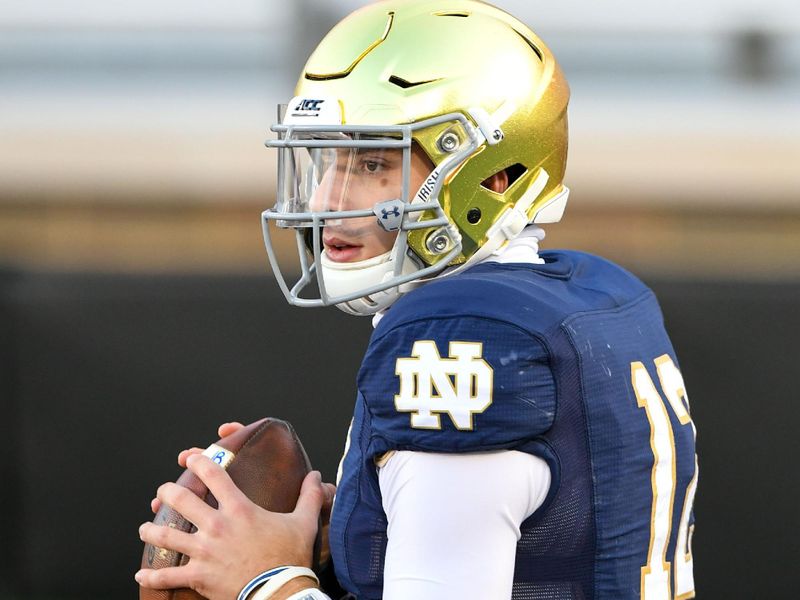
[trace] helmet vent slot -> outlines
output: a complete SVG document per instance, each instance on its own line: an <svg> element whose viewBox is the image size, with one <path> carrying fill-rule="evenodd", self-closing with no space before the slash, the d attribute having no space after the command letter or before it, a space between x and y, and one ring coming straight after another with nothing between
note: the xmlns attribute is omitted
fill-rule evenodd
<svg viewBox="0 0 800 600"><path fill-rule="evenodd" d="M541 50L526 36L515 29L513 30L517 33L533 51L537 56L541 62L544 62L543 54Z"/></svg>
<svg viewBox="0 0 800 600"><path fill-rule="evenodd" d="M460 17L465 18L470 16L470 12L458 11L442 11L434 13L433 12L434 16L445 17Z"/></svg>
<svg viewBox="0 0 800 600"><path fill-rule="evenodd" d="M343 78L350 74L357 65L371 52L379 45L386 40L393 26L394 22L395 12L390 10L387 14L387 20L383 34L379 38L374 41L356 57L351 64L342 70L331 72L326 72L325 68L321 73L306 71L304 75L305 79L313 81L325 81Z"/></svg>
<svg viewBox="0 0 800 600"><path fill-rule="evenodd" d="M389 77L389 82L402 88L405 89L411 88L426 84L435 82L440 80L441 78L416 82L411 82L404 79L395 75Z"/></svg>
<svg viewBox="0 0 800 600"><path fill-rule="evenodd" d="M305 79L313 81L325 81L344 78L349 74L349 72L332 74L324 75L313 74L305 71Z"/></svg>

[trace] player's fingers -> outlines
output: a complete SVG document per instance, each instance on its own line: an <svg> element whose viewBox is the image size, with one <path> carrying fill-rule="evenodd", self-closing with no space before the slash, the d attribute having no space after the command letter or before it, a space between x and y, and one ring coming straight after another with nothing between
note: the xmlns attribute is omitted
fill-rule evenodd
<svg viewBox="0 0 800 600"><path fill-rule="evenodd" d="M294 514L300 516L316 526L325 498L326 493L321 481L321 474L317 471L312 471L307 475L303 481Z"/></svg>
<svg viewBox="0 0 800 600"><path fill-rule="evenodd" d="M151 507L151 511L155 514L160 510L161 506L161 501L157 498L155 498L151 500L150 507Z"/></svg>
<svg viewBox="0 0 800 600"><path fill-rule="evenodd" d="M330 515L331 513L336 490L336 485L329 483L323 483L324 500L321 509L321 516L323 523L327 523L330 519Z"/></svg>
<svg viewBox="0 0 800 600"><path fill-rule="evenodd" d="M185 588L190 586L191 578L190 565L175 567L168 567L160 569L141 569L133 576L140 586L153 589L162 589Z"/></svg>
<svg viewBox="0 0 800 600"><path fill-rule="evenodd" d="M164 548L192 556L195 546L195 537L191 534L166 526L161 526L150 522L146 522L141 525L139 529L139 537L143 541L159 548Z"/></svg>
<svg viewBox="0 0 800 600"><path fill-rule="evenodd" d="M203 452L202 448L194 447L192 448L183 450L179 453L178 458L178 463L180 467L186 468L186 459L190 456L194 454L202 453Z"/></svg>
<svg viewBox="0 0 800 600"><path fill-rule="evenodd" d="M206 485L222 507L227 503L231 503L245 501L250 502L247 498L233 482L227 472L207 457L199 454L188 457L187 462L187 468L201 479L202 482ZM187 519L192 520L188 515L184 515Z"/></svg>
<svg viewBox="0 0 800 600"><path fill-rule="evenodd" d="M201 499L185 487L172 483L165 483L159 487L157 496L161 503L171 507L189 521L194 524L200 529L214 516L215 510L208 505Z"/></svg>
<svg viewBox="0 0 800 600"><path fill-rule="evenodd" d="M335 496L336 490L336 485L328 482L323 482L323 486L325 493L325 499L326 503L332 503Z"/></svg>
<svg viewBox="0 0 800 600"><path fill-rule="evenodd" d="M221 424L218 429L218 434L220 438L226 437L234 433L244 427L244 425L238 422L230 422Z"/></svg>

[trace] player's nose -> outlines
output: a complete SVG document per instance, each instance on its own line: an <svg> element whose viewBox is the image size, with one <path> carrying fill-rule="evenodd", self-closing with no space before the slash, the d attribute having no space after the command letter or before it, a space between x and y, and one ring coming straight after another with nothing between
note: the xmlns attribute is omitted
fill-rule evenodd
<svg viewBox="0 0 800 600"><path fill-rule="evenodd" d="M317 212L326 211L347 210L347 190L348 186L347 175L335 169L330 169L323 177L310 198L309 203L311 210Z"/></svg>

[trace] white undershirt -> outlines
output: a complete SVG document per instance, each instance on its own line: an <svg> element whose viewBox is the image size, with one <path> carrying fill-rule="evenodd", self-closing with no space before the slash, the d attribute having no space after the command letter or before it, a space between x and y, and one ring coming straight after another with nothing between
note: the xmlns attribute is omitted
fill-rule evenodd
<svg viewBox="0 0 800 600"><path fill-rule="evenodd" d="M441 600L445 598L463 600L503 600L511 597L516 547L520 534L520 524L538 508L545 499L550 483L550 472L546 463L538 457L517 451L500 451L466 454L443 454L403 451L394 454L378 472L383 505L388 521L388 542L385 561L383 600Z"/></svg>

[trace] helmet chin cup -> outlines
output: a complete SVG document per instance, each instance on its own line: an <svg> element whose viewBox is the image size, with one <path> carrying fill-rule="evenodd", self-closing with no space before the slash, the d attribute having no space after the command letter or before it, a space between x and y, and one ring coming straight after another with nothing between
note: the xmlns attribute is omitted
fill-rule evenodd
<svg viewBox="0 0 800 600"><path fill-rule="evenodd" d="M347 262L336 262L331 260L324 251L321 255L321 280L328 297L338 297L352 294L369 287L377 282L386 283L394 277L395 262L392 258L393 250L375 257L361 261ZM398 285L348 301L336 304L337 308L349 314L365 316L372 315L389 306L402 294ZM404 260L401 275L411 275L419 270L419 266L407 255Z"/></svg>

